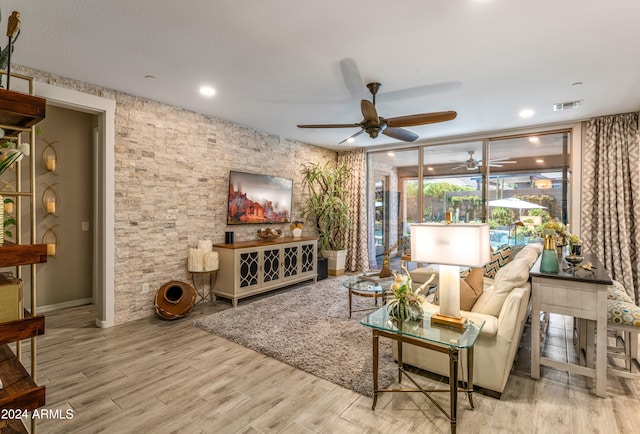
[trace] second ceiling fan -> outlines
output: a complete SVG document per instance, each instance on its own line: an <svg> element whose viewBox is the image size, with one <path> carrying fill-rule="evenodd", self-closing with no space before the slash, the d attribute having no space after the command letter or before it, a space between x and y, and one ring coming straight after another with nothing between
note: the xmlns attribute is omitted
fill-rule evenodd
<svg viewBox="0 0 640 434"><path fill-rule="evenodd" d="M381 86L380 82L367 83L367 87L373 96L372 101L365 100L361 100L361 111L364 118L361 122L348 124L308 124L298 125L299 128L349 128L360 127L361 130L341 141L341 144L366 132L372 138L376 138L381 133L389 137L407 142L414 142L419 136L410 131L403 129L403 127L419 126L434 123L443 122L455 119L458 114L454 111L448 111L417 114L387 118L379 116L375 107L375 98L377 93Z"/></svg>

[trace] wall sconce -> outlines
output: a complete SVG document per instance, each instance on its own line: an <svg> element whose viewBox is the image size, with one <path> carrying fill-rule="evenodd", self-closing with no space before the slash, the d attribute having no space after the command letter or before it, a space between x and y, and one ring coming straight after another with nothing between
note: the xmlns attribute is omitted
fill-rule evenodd
<svg viewBox="0 0 640 434"><path fill-rule="evenodd" d="M60 202L59 197L56 191L53 187L56 183L51 186L47 186L43 193L42 198L42 204L45 211L49 214L56 214L56 211L59 206Z"/></svg>
<svg viewBox="0 0 640 434"><path fill-rule="evenodd" d="M42 161L43 165L47 171L51 172L55 172L57 167L58 159L57 152L53 144L58 142L57 141L51 142L46 141L47 145L42 152Z"/></svg>
<svg viewBox="0 0 640 434"><path fill-rule="evenodd" d="M45 226L47 229L44 234L42 238L42 243L47 245L47 255L50 256L55 257L57 253L59 245L59 240L58 236L55 232L52 227Z"/></svg>

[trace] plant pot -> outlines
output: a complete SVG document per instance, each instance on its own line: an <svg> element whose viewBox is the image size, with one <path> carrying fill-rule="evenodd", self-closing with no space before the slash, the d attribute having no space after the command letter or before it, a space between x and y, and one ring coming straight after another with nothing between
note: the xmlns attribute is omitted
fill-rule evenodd
<svg viewBox="0 0 640 434"><path fill-rule="evenodd" d="M296 228L292 230L292 234L294 238L299 238L302 234L302 229L300 228Z"/></svg>
<svg viewBox="0 0 640 434"><path fill-rule="evenodd" d="M338 276L343 275L345 270L344 270L346 259L347 249L335 251L333 250L321 250L322 256L328 259L328 275Z"/></svg>

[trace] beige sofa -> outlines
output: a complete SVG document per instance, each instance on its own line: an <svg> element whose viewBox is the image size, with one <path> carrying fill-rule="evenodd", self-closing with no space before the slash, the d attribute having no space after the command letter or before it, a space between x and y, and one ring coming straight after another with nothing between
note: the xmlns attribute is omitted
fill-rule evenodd
<svg viewBox="0 0 640 434"><path fill-rule="evenodd" d="M507 264L498 270L494 279L484 278L484 290L472 308L470 312L461 311L462 316L472 319L481 319L486 321L474 348L474 385L484 388L487 394L499 398L504 389L518 349L524 327L529 311L530 290L529 271L542 251L542 244L528 244ZM444 376L449 377L449 362L448 355L410 345L403 345L403 363L410 365ZM461 352L461 358L459 378L466 378L462 371L466 364L466 352ZM423 307L426 312L437 312L440 307L425 301ZM394 345L394 357L398 356Z"/></svg>

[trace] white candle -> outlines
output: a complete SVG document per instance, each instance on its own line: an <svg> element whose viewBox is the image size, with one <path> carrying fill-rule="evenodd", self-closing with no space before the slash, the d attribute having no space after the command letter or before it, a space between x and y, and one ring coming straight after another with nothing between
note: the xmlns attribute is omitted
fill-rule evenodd
<svg viewBox="0 0 640 434"><path fill-rule="evenodd" d="M219 257L217 252L216 252L210 251L212 252L205 252L204 255L204 271L213 271L218 270L219 266Z"/></svg>
<svg viewBox="0 0 640 434"><path fill-rule="evenodd" d="M56 169L56 161L54 157L50 156L49 155L46 159L46 169L50 171L55 171Z"/></svg>
<svg viewBox="0 0 640 434"><path fill-rule="evenodd" d="M195 272L199 272L203 271L203 258L202 251L198 249L189 248L188 265L188 271Z"/></svg>
<svg viewBox="0 0 640 434"><path fill-rule="evenodd" d="M50 256L55 256L56 254L56 245L54 244L47 244L47 255Z"/></svg>
<svg viewBox="0 0 640 434"><path fill-rule="evenodd" d="M212 241L210 240L199 240L198 243L198 249L202 250L204 252L211 252L212 250Z"/></svg>

